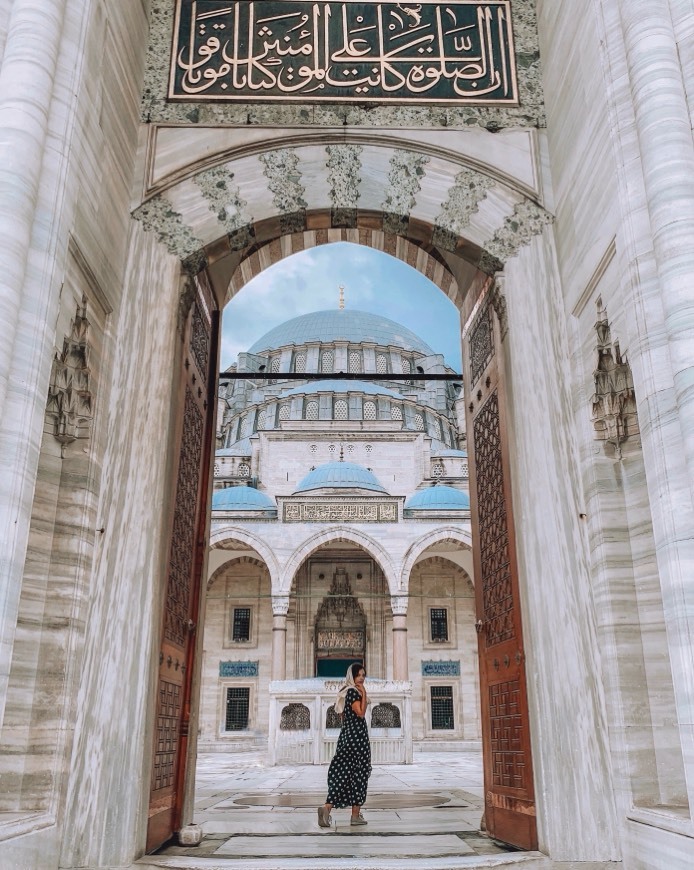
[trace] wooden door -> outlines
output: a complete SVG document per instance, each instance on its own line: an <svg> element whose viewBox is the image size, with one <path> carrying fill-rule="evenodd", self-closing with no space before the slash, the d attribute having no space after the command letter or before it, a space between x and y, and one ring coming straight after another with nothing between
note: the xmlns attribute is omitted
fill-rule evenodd
<svg viewBox="0 0 694 870"><path fill-rule="evenodd" d="M175 484L169 528L170 539L159 656L152 774L146 851L151 852L167 841L180 827L187 755L196 633L207 542L207 515L215 404L217 355L218 311L214 297L203 276L192 280L193 301L181 329L180 385L177 398L178 417L173 480Z"/></svg>
<svg viewBox="0 0 694 870"><path fill-rule="evenodd" d="M493 290L490 282L472 311L463 338L464 368L478 639L481 680L481 702L485 798L485 825L490 836L523 849L537 849L537 833L523 641L509 463L509 444L500 324L491 301Z"/></svg>

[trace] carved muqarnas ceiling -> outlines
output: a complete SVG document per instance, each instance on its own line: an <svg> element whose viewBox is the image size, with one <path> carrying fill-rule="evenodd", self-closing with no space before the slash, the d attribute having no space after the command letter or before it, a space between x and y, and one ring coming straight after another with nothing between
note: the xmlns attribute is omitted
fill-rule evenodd
<svg viewBox="0 0 694 870"><path fill-rule="evenodd" d="M243 252L254 240L256 225L273 220L278 226L274 237L327 226L349 228L363 225L360 219L367 215L370 227L383 233L408 237L414 225L419 240L442 251L457 252L489 273L497 270L552 219L549 213L517 185L430 149L417 150L382 145L376 142L327 144L313 142L247 154L199 171L190 171L166 187L165 179L155 194L133 213L148 230L154 231L171 252L197 269L205 265L210 248L224 237L227 251Z"/></svg>

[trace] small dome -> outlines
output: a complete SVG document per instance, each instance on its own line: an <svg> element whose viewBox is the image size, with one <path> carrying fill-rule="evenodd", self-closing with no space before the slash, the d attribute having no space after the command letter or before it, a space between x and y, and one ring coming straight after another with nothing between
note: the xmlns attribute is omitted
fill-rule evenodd
<svg viewBox="0 0 694 870"><path fill-rule="evenodd" d="M379 395L392 397L402 400L402 395L394 391L377 384L354 380L326 380L309 383L282 392L282 398L298 395L314 394L322 392L333 392L342 393L355 392L370 395Z"/></svg>
<svg viewBox="0 0 694 870"><path fill-rule="evenodd" d="M276 510L276 504L269 496L252 487L244 486L235 486L215 491L212 498L212 510L227 511L259 511Z"/></svg>
<svg viewBox="0 0 694 870"><path fill-rule="evenodd" d="M434 355L432 349L414 333L405 327L385 317L357 310L341 310L337 309L314 312L294 318L279 325L264 335L250 347L249 352L255 354L289 345L301 345L310 342L331 343L335 341L342 340L357 344L368 342L383 346L393 346L410 351L417 351L427 356Z"/></svg>
<svg viewBox="0 0 694 870"><path fill-rule="evenodd" d="M407 499L404 506L404 510L460 511L469 511L470 507L469 495L465 492L445 485L436 485L416 492Z"/></svg>
<svg viewBox="0 0 694 870"><path fill-rule="evenodd" d="M343 461L334 461L319 466L309 473L299 484L294 493L298 493L325 488L352 488L372 491L382 493L387 493L373 474L367 469L357 464Z"/></svg>
<svg viewBox="0 0 694 870"><path fill-rule="evenodd" d="M467 458L468 456L467 452L463 450L453 449L445 449L432 453L432 456L436 458Z"/></svg>

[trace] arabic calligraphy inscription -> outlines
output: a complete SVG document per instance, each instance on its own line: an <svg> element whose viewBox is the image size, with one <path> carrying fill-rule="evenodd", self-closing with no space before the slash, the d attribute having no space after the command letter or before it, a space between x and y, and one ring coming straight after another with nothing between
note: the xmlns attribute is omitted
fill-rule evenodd
<svg viewBox="0 0 694 870"><path fill-rule="evenodd" d="M177 0L177 8L169 99L239 101L276 100L378 102L485 104L518 105L510 0L399 3L333 2L311 3L300 0L257 0L253 2L229 2L225 0Z"/></svg>

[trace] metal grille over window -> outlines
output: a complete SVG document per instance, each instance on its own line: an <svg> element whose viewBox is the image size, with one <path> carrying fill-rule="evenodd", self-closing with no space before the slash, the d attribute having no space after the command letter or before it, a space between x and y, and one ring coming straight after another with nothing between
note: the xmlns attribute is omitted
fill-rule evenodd
<svg viewBox="0 0 694 870"><path fill-rule="evenodd" d="M261 430L265 428L267 413L266 409L262 409L259 413L257 421L257 430Z"/></svg>
<svg viewBox="0 0 694 870"><path fill-rule="evenodd" d="M310 730L310 711L305 705L297 703L290 703L281 710L280 731L305 731Z"/></svg>
<svg viewBox="0 0 694 870"><path fill-rule="evenodd" d="M348 404L346 400L336 400L334 407L334 419L339 420L348 420Z"/></svg>
<svg viewBox="0 0 694 870"><path fill-rule="evenodd" d="M215 463L214 468L214 476L217 477L221 476L221 468L219 463Z"/></svg>
<svg viewBox="0 0 694 870"><path fill-rule="evenodd" d="M446 608L430 608L430 628L431 640L437 642L446 642L449 640L448 625L448 612Z"/></svg>
<svg viewBox="0 0 694 870"><path fill-rule="evenodd" d="M234 608L233 612L232 631L232 638L233 642L248 642L250 639L251 608Z"/></svg>
<svg viewBox="0 0 694 870"><path fill-rule="evenodd" d="M325 725L326 729L337 729L341 728L342 723L340 715L335 711L334 705L331 705L328 709L326 713L326 721Z"/></svg>
<svg viewBox="0 0 694 870"><path fill-rule="evenodd" d="M466 478L469 477L469 467L468 462L466 459L465 461L461 462L461 475Z"/></svg>
<svg viewBox="0 0 694 870"><path fill-rule="evenodd" d="M277 356L272 359L271 364L271 373L275 374L280 372L280 358L281 357Z"/></svg>
<svg viewBox="0 0 694 870"><path fill-rule="evenodd" d="M444 466L440 463L436 463L433 468L432 473L434 477L439 478L444 475Z"/></svg>
<svg viewBox="0 0 694 870"><path fill-rule="evenodd" d="M417 431L424 431L424 417L420 414L415 414L414 419L414 426Z"/></svg>
<svg viewBox="0 0 694 870"><path fill-rule="evenodd" d="M305 417L308 420L318 420L319 414L319 403L316 401L310 401L306 404Z"/></svg>
<svg viewBox="0 0 694 870"><path fill-rule="evenodd" d="M399 708L392 703L382 703L374 707L371 720L371 728L401 728L401 717Z"/></svg>
<svg viewBox="0 0 694 870"><path fill-rule="evenodd" d="M391 420L402 421L403 417L402 407L398 405L392 405L391 408Z"/></svg>
<svg viewBox="0 0 694 870"><path fill-rule="evenodd" d="M306 367L307 358L305 353L297 353L295 360L295 372L300 373L305 373Z"/></svg>
<svg viewBox="0 0 694 870"><path fill-rule="evenodd" d="M362 372L362 359L360 351L351 351L349 354L349 371L352 373L357 373Z"/></svg>
<svg viewBox="0 0 694 870"><path fill-rule="evenodd" d="M332 351L324 351L321 356L321 373L332 373L334 369L334 355Z"/></svg>
<svg viewBox="0 0 694 870"><path fill-rule="evenodd" d="M242 438L247 437L250 433L249 431L250 427L251 419L250 415L246 415L243 419L241 426L240 437Z"/></svg>
<svg viewBox="0 0 694 870"><path fill-rule="evenodd" d="M243 462L238 465L237 472L237 476L241 478L246 478L250 477L251 471L250 467L248 463Z"/></svg>
<svg viewBox="0 0 694 870"><path fill-rule="evenodd" d="M431 686L431 724L432 730L454 730L453 696L452 686Z"/></svg>
<svg viewBox="0 0 694 870"><path fill-rule="evenodd" d="M289 419L290 415L290 404L285 404L280 407L279 413L279 417L280 421L285 421Z"/></svg>
<svg viewBox="0 0 694 870"><path fill-rule="evenodd" d="M363 407L363 416L364 420L376 420L377 416L377 412L376 403L372 401L365 401Z"/></svg>
<svg viewBox="0 0 694 870"><path fill-rule="evenodd" d="M227 688L226 702L225 731L242 731L248 729L250 692L250 688Z"/></svg>
<svg viewBox="0 0 694 870"><path fill-rule="evenodd" d="M376 360L376 369L378 374L386 374L388 370L388 366L387 357L385 354L378 354Z"/></svg>

